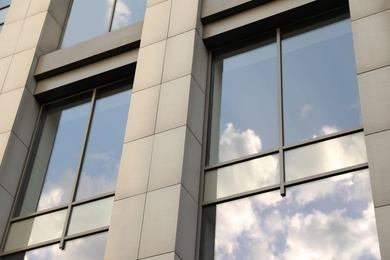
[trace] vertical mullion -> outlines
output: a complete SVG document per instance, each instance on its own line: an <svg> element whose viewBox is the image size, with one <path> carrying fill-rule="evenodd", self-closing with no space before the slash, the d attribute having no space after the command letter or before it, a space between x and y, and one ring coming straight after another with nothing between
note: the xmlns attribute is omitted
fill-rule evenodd
<svg viewBox="0 0 390 260"><path fill-rule="evenodd" d="M278 118L279 132L278 130L279 138L279 154L280 188L280 192L281 196L286 196L285 182L284 153L283 149L284 143L284 135L283 112L283 99L282 76L282 64L281 43L281 39L280 28L276 28L277 51L278 76L278 112L279 110Z"/></svg>
<svg viewBox="0 0 390 260"><path fill-rule="evenodd" d="M76 195L77 188L79 181L85 153L88 140L93 114L95 108L96 98L96 89L94 89L91 100L90 111L88 117L87 124L84 137L80 155L79 162L76 173L72 189L71 196L68 206L62 235L59 247L60 249L64 249L65 247L65 237L69 226L70 218L72 211L72 205L75 199Z"/></svg>
<svg viewBox="0 0 390 260"><path fill-rule="evenodd" d="M108 32L110 32L112 28L112 25L114 18L115 11L117 3L117 0L113 0L113 6L110 19L108 28Z"/></svg>

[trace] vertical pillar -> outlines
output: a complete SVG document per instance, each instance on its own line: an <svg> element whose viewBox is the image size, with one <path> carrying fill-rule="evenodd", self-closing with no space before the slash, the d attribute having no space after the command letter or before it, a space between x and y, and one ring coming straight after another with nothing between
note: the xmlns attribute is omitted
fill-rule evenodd
<svg viewBox="0 0 390 260"><path fill-rule="evenodd" d="M4 26L0 35L0 160L0 206L1 210L0 219L0 241L2 240L11 210L26 157L39 111L39 105L33 97L36 84L33 74L39 56L57 49L66 15L67 10L70 0L12 0L10 8Z"/></svg>
<svg viewBox="0 0 390 260"><path fill-rule="evenodd" d="M362 115L365 131L365 136L373 197L382 259L390 259L390 224L388 220L390 216L390 162L389 158L390 144L390 52L389 44L390 40L390 1L386 0L369 1L359 0L349 0L350 6L358 79L361 102Z"/></svg>
<svg viewBox="0 0 390 260"><path fill-rule="evenodd" d="M152 260L173 259L195 259L199 184L201 169L201 158L207 64L207 51L201 39L202 29L199 17L200 0L148 0L139 53L126 134L107 245L105 259L148 259Z"/></svg>

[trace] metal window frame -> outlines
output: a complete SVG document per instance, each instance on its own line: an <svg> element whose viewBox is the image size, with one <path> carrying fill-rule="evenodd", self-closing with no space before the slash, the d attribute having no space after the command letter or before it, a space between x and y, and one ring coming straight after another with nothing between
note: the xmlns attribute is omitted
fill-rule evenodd
<svg viewBox="0 0 390 260"><path fill-rule="evenodd" d="M71 235L67 235L71 218L72 211L74 207L115 196L115 191L108 192L83 199L75 201L78 186L81 174L81 170L87 145L97 99L97 93L100 89L109 88L114 89L118 87L122 88L124 83L128 82L129 89L132 89L132 84L130 84L129 78L125 78L125 79L91 89L68 97L45 104L41 106L39 114L33 135L32 145L28 151L27 159L23 167L23 175L20 181L12 209L1 244L0 256L10 255L16 253L39 248L54 244L59 244L59 249L64 250L67 241L107 231L109 230L109 226L105 226ZM90 98L90 105L86 127L84 134L77 170L74 179L71 192L71 196L68 204L62 205L20 216L12 217L18 207L18 203L21 198L23 190L27 188L25 186L29 180L30 168L32 155L38 144L37 144L43 128L44 108L53 106L55 108L57 103L64 104L62 103L68 100L73 100L92 91ZM51 240L5 252L4 251L5 246L10 230L12 224L24 220L41 216L62 210L67 210L61 237L56 239Z"/></svg>
<svg viewBox="0 0 390 260"><path fill-rule="evenodd" d="M204 167L203 171L205 176L210 171L233 165L255 159L275 154L279 154L279 174L280 184L261 188L254 190L228 196L210 201L202 201L203 206L214 204L241 198L248 196L252 196L256 194L274 190L278 187L281 196L286 196L286 187L290 187L296 185L344 173L347 171L353 171L368 167L367 163L356 165L352 167L347 167L302 178L292 181L286 181L285 174L285 167L284 152L317 143L321 143L330 140L356 133L363 132L363 127L361 126L314 138L297 142L292 144L285 145L284 136L283 92L283 85L282 78L283 74L282 67L282 37L281 28L274 29L274 35L276 35L277 63L278 119L278 136L279 144L276 148L218 163L208 165L210 149L211 138L212 112L210 108L207 114L208 122L208 128L206 134L206 143L205 160L207 163ZM252 39L243 44L241 42L236 48L229 46L226 51L220 50L215 51L213 58L210 62L212 69L210 79L209 98L208 103L212 105L213 101L213 89L215 69L214 68L216 61L226 57L231 57L227 54L235 50L245 49L248 46L252 45L256 40ZM334 20L345 19L346 13L333 16L321 18L316 17L313 22L321 21L325 24ZM268 38L269 32L259 37L257 37L257 42ZM312 24L305 20L304 24Z"/></svg>
<svg viewBox="0 0 390 260"><path fill-rule="evenodd" d="M292 187L325 179L349 173L356 173L360 171L369 169L368 162L308 176L288 181L285 180L284 165L284 152L313 144L322 142L357 133L364 133L363 125L359 126L334 133L286 145L284 143L283 99L282 64L281 41L282 43L281 31L297 24L309 25L320 22L349 18L348 9L342 8L337 8L300 20L291 21L287 24L281 24L268 30L268 29L249 38L233 42L226 41L229 43L223 46L218 46L209 52L208 71L206 98L205 123L203 139L204 146L202 152L201 187L199 197L199 202L198 223L196 253L197 259L201 258L203 254L203 242L204 238L203 229L203 212L205 208L228 202L251 197L257 195L279 190L281 196L286 196L286 190ZM257 42L268 38L272 33L276 33L277 55L278 91L278 136L279 144L276 148L223 162L213 164L209 164L210 153L213 97L214 93L215 63L222 57L233 51L249 46ZM209 172L224 167L263 157L272 154L279 154L280 183L211 200L205 202L204 197L205 176Z"/></svg>

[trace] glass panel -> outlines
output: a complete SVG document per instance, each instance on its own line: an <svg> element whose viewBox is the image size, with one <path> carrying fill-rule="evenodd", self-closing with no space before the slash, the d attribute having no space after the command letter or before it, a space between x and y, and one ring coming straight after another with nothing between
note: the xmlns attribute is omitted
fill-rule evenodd
<svg viewBox="0 0 390 260"><path fill-rule="evenodd" d="M0 33L2 31L3 25L0 24Z"/></svg>
<svg viewBox="0 0 390 260"><path fill-rule="evenodd" d="M34 158L31 174L21 207L21 215L58 206L69 202L74 181L74 177L78 168L81 150L85 134L90 107L89 97L76 102L49 110L46 115L43 128L36 153L32 155L36 158Z"/></svg>
<svg viewBox="0 0 390 260"><path fill-rule="evenodd" d="M279 183L280 179L279 170L279 160L278 155L271 155L260 158L241 163L240 163L225 167L212 171L206 173L205 186L205 196L204 200L207 201L216 199L256 189L261 188Z"/></svg>
<svg viewBox="0 0 390 260"><path fill-rule="evenodd" d="M287 181L305 177L312 175L335 170L367 162L367 158L365 145L364 134L362 133L358 133L306 146L285 152L285 173Z"/></svg>
<svg viewBox="0 0 390 260"><path fill-rule="evenodd" d="M9 8L3 8L5 9L1 9L0 12L0 24L3 24L5 22L6 16L8 12Z"/></svg>
<svg viewBox="0 0 390 260"><path fill-rule="evenodd" d="M107 237L107 232L97 234L68 241L67 240L64 250L59 249L59 244L56 244L36 249L7 256L3 256L4 260L65 260L74 259L91 260L95 260L104 259L104 254Z"/></svg>
<svg viewBox="0 0 390 260"><path fill-rule="evenodd" d="M68 231L68 235L70 235L94 229L110 225L109 224L114 198L113 196L108 198L80 205L73 208Z"/></svg>
<svg viewBox="0 0 390 260"><path fill-rule="evenodd" d="M288 144L312 138L355 127L361 125L361 118L359 98L357 84L357 76L354 55L350 21L344 20L323 26L315 25L309 28L299 28L290 33L284 34L282 44L283 90L285 144Z"/></svg>
<svg viewBox="0 0 390 260"><path fill-rule="evenodd" d="M67 47L76 43L88 40L95 37L108 32L112 13L113 4L114 0L74 0L70 14L67 24L66 29L62 43L62 48Z"/></svg>
<svg viewBox="0 0 390 260"><path fill-rule="evenodd" d="M10 4L12 0L0 0L0 8L5 6L10 5Z"/></svg>
<svg viewBox="0 0 390 260"><path fill-rule="evenodd" d="M131 94L130 90L123 91L123 88L112 91L104 92L99 93L94 112L91 127L89 134L88 142L83 164L81 176L76 198L78 200L112 191L115 190L122 150Z"/></svg>
<svg viewBox="0 0 390 260"><path fill-rule="evenodd" d="M112 25L111 30L115 30L123 27L143 20L144 18L146 7L146 0L117 0L113 21Z"/></svg>
<svg viewBox="0 0 390 260"><path fill-rule="evenodd" d="M380 259L374 209L371 194L368 170L344 175L287 189L287 196L283 198L278 191L264 194L222 204L216 206L215 238L214 259L260 259L287 259ZM205 218L213 216L212 210ZM205 252L205 256L209 256L211 252ZM212 227L212 221L207 221Z"/></svg>
<svg viewBox="0 0 390 260"><path fill-rule="evenodd" d="M8 251L32 245L51 240L60 238L62 234L66 215L66 210L62 210L33 218L28 219L17 222L11 224L10 230L5 248L5 251Z"/></svg>
<svg viewBox="0 0 390 260"><path fill-rule="evenodd" d="M242 50L234 55L230 54L230 57L225 58L221 57L215 64L214 87L214 98L212 106L212 122L209 164L226 161L255 153L277 147L278 143L278 123L277 70L276 47L275 40L273 39Z"/></svg>

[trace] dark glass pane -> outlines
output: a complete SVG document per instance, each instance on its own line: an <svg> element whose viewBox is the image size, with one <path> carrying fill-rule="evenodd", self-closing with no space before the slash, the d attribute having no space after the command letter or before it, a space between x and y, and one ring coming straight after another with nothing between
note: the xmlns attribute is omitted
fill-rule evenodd
<svg viewBox="0 0 390 260"><path fill-rule="evenodd" d="M89 134L86 152L85 154L80 181L77 192L77 200L83 199L115 190L116 183L123 144L131 93L127 86L127 90L123 92L123 89L100 93L96 102L91 127Z"/></svg>
<svg viewBox="0 0 390 260"><path fill-rule="evenodd" d="M212 107L212 123L210 147L209 164L212 164L253 154L266 150L277 147L278 143L278 109L277 86L277 69L276 48L275 39L260 43L256 46L251 46L227 57L221 57L215 62L214 85L214 97Z"/></svg>
<svg viewBox="0 0 390 260"><path fill-rule="evenodd" d="M279 160L278 155L272 155L224 167L206 173L205 182L205 193L204 200L208 201L236 194L261 188L279 183L280 179L279 170Z"/></svg>
<svg viewBox="0 0 390 260"><path fill-rule="evenodd" d="M74 259L91 260L95 260L104 259L104 254L107 237L107 232L101 233L68 241L66 242L64 250L59 249L59 244L56 244L40 248L3 257L6 260L65 260Z"/></svg>
<svg viewBox="0 0 390 260"><path fill-rule="evenodd" d="M116 6L115 7L115 11L112 25L111 30L115 30L126 26L143 20L144 18L146 7L146 0L117 0Z"/></svg>
<svg viewBox="0 0 390 260"><path fill-rule="evenodd" d="M74 0L70 14L67 24L66 29L62 43L62 48L67 47L76 43L88 40L95 37L108 32L112 13L113 4L114 0Z"/></svg>
<svg viewBox="0 0 390 260"><path fill-rule="evenodd" d="M20 215L24 215L33 212L46 209L64 204L69 202L70 197L75 175L77 170L81 154L81 150L85 134L87 121L90 108L90 98L87 98L62 106L51 109L46 113L43 127L38 144L37 149L33 154L33 163L31 167L31 174L22 200L20 206Z"/></svg>
<svg viewBox="0 0 390 260"><path fill-rule="evenodd" d="M62 210L51 213L13 223L11 225L10 230L5 248L5 251L8 251L20 248L23 248L32 245L60 238L62 234L66 215L66 210Z"/></svg>
<svg viewBox="0 0 390 260"><path fill-rule="evenodd" d="M299 28L283 35L282 46L283 90L285 144L288 144L359 126L361 125L361 119L359 99L357 85L357 76L354 55L350 21L343 20L323 26L319 24L304 28Z"/></svg>
<svg viewBox="0 0 390 260"><path fill-rule="evenodd" d="M358 133L306 146L291 150L285 152L285 173L287 181L335 170L336 170L368 162L367 161L364 133Z"/></svg>
<svg viewBox="0 0 390 260"><path fill-rule="evenodd" d="M211 219L206 220L211 228L215 225L215 236L214 259L380 259L376 225L368 171L362 171L343 175L287 189L287 197L281 197L278 191L263 194L235 201L217 205L215 222ZM205 218L213 217L212 208ZM211 252L205 252L204 256L209 256ZM208 233L204 235L212 235L212 232Z"/></svg>

